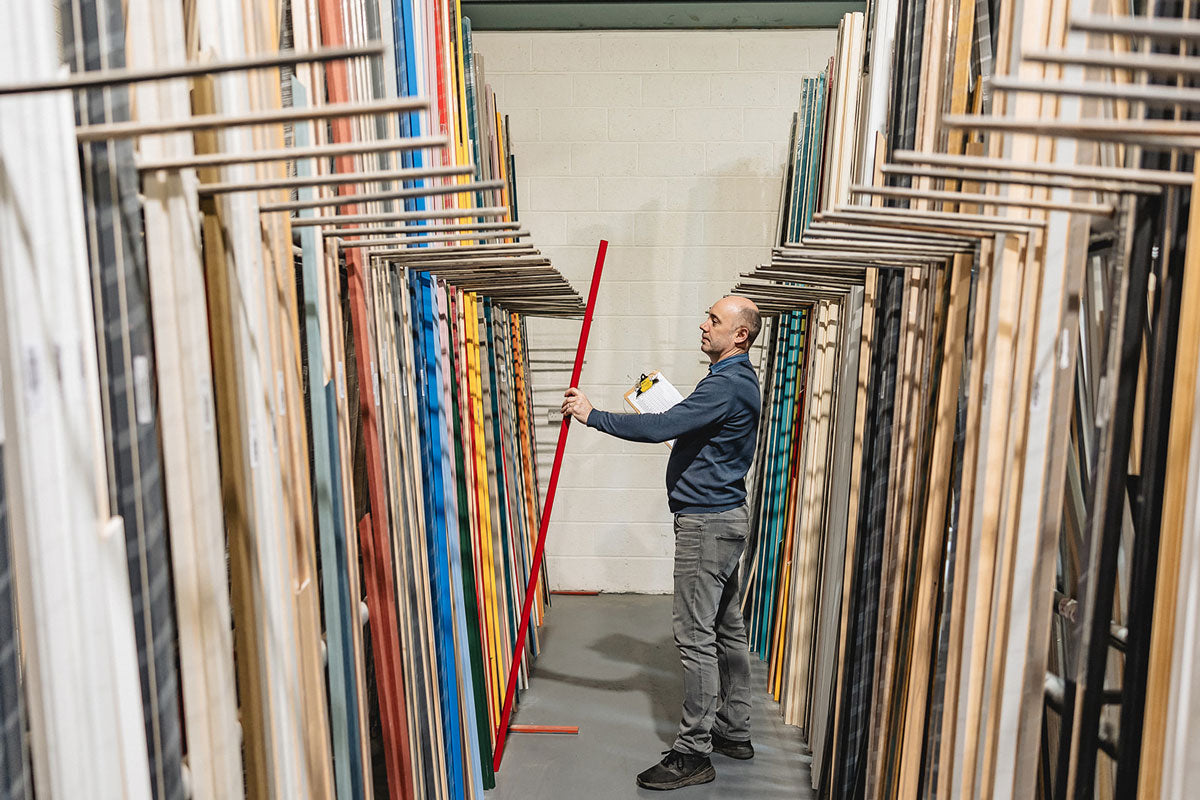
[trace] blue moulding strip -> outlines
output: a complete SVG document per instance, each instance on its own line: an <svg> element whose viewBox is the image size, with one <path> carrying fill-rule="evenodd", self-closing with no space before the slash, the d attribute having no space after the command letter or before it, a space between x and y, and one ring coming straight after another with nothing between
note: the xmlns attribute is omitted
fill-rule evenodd
<svg viewBox="0 0 1200 800"><path fill-rule="evenodd" d="M300 228L305 342L309 379L314 505L321 560L321 584L327 647L327 678L329 690L335 785L339 800L363 797L363 768L357 746L359 726L352 632L352 615L346 554L341 492L340 470L335 468L338 450L336 418L329 408L337 408L333 384L322 384L324 374L320 304L318 293L318 272L322 267L322 254L318 252L315 228ZM302 108L308 105L306 87L292 76L292 97L294 106ZM310 145L309 126L296 125L295 130L296 146ZM297 174L302 177L312 175L311 162L297 161ZM315 198L315 189L300 189L299 200ZM314 210L300 211L301 216L314 216Z"/></svg>
<svg viewBox="0 0 1200 800"><path fill-rule="evenodd" d="M429 563L439 679L439 694L444 717L443 742L447 759L447 773L450 797L455 800L465 797L458 694L456 687L455 643L447 559L444 492L441 471L442 445L438 422L440 400L436 391L435 311L430 276L424 273L410 273L413 300L416 373L418 380L418 401L422 410L419 416L424 471L428 479L425 484L426 532Z"/></svg>
<svg viewBox="0 0 1200 800"><path fill-rule="evenodd" d="M436 350L438 354L435 384L440 398L438 419L439 429L446 438L440 451L446 512L444 519L454 627L457 671L457 693L461 703L461 720L467 748L464 765L466 776L471 782L474 794L479 797L483 790L483 778L480 768L480 741L476 725L470 724L477 719L472 679L473 673L472 655L467 628L467 614L462 565L461 534L458 528L459 513L453 449L449 445L453 435L452 417L458 412L451 404L450 384L454 378L441 367L449 364L450 344L446 289L432 282L430 289L435 295L437 318L435 329Z"/></svg>

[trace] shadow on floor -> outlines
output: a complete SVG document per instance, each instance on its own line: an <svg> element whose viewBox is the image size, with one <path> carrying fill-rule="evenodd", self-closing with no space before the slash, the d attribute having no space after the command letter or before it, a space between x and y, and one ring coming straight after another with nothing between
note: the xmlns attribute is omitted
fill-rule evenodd
<svg viewBox="0 0 1200 800"><path fill-rule="evenodd" d="M510 737L495 789L487 792L488 799L603 800L609 798L663 797L662 793L637 789L634 775L657 761L674 740L682 697L682 674L671 633L671 597L658 595L603 595L596 597L557 596L540 633L541 651L513 721L536 724L580 726L579 736L515 734ZM669 793L682 798L811 798L809 771L798 729L783 724L777 707L765 690L765 665L756 659L752 732L757 757L745 763L714 755L717 781Z"/></svg>

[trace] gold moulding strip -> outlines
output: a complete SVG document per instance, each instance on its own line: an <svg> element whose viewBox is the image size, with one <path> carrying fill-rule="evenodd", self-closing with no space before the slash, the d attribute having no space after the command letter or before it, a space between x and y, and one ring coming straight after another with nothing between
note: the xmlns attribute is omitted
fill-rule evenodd
<svg viewBox="0 0 1200 800"><path fill-rule="evenodd" d="M1158 194L1163 190L1161 186L1143 182L1082 178L1054 175L1027 175L1011 172L901 165L897 164L885 164L880 167L882 174L896 176L906 176L950 181L988 183L1002 183L1049 188L1058 188L1105 193Z"/></svg>
<svg viewBox="0 0 1200 800"><path fill-rule="evenodd" d="M1015 162L999 158L899 150L893 153L892 158L897 163L963 167L1046 175L1134 181L1183 186L1191 186L1193 179L1191 173L1178 173L1168 171L1105 166L1065 165L1056 165L1028 162Z"/></svg>
<svg viewBox="0 0 1200 800"><path fill-rule="evenodd" d="M1070 122L1053 120L1004 118L981 115L946 115L942 117L942 124L949 128L1067 138L1094 141L1105 141L1139 145L1151 149L1200 149L1200 127L1191 122L1190 132L1166 134L1153 132L1160 127L1154 123L1101 121Z"/></svg>
<svg viewBox="0 0 1200 800"><path fill-rule="evenodd" d="M225 114L209 114L174 120L148 121L132 121L76 127L77 141L84 142L134 137L139 136L248 126L267 125L331 119L340 117L373 115L386 113L423 111L429 109L429 100L417 97L400 98L359 103L336 104L314 107L273 109L237 115Z"/></svg>
<svg viewBox="0 0 1200 800"><path fill-rule="evenodd" d="M415 220L492 218L508 216L510 209L504 206L491 206L474 208L458 208L372 214L339 215L319 217L292 218L291 227L330 227L349 224L362 224L374 222L383 222Z"/></svg>
<svg viewBox="0 0 1200 800"><path fill-rule="evenodd" d="M519 230L515 231L488 233L439 234L427 236L373 239L356 239L343 242L342 246L347 249L359 247L402 246L413 246L426 243L461 241L490 240L513 238L524 238L530 235L527 231Z"/></svg>
<svg viewBox="0 0 1200 800"><path fill-rule="evenodd" d="M503 188L507 184L502 179L478 182L442 184L401 189L383 192L348 194L313 200L260 204L260 212L267 213L293 211L316 208L345 206L380 201L406 199L453 194L489 191Z"/></svg>
<svg viewBox="0 0 1200 800"><path fill-rule="evenodd" d="M143 172L162 170L179 170L191 168L218 167L231 165L368 154L394 152L447 147L450 139L442 136L432 136L320 145L243 153L217 153L156 161L138 162L138 169Z"/></svg>
<svg viewBox="0 0 1200 800"><path fill-rule="evenodd" d="M1142 71L1166 74L1185 74L1200 75L1200 58L1165 54L1141 53L1119 53L1111 51L1090 51L1078 53L1046 50L1036 50L1022 53L1022 60L1036 63L1062 65L1074 65L1119 70Z"/></svg>
<svg viewBox="0 0 1200 800"><path fill-rule="evenodd" d="M989 205L1019 207L1035 209L1065 211L1096 216L1111 216L1115 211L1115 207L1108 203L1083 203L1068 201L1061 202L1028 198L1011 198L1003 196L948 191L913 189L901 187L884 187L852 185L849 190L853 194L920 199L976 205Z"/></svg>
<svg viewBox="0 0 1200 800"><path fill-rule="evenodd" d="M1007 76L994 76L988 80L994 91L1078 96L1082 97L1140 102L1158 106L1165 105L1178 105L1192 108L1200 107L1200 90L1148 84L1123 84L1093 81L1069 82L1043 81L1033 81ZM1113 120L1088 120L1081 124L1111 123L1123 129L1138 129L1141 121Z"/></svg>
<svg viewBox="0 0 1200 800"><path fill-rule="evenodd" d="M202 183L197 186L199 193L207 195L280 189L294 189L318 186L333 186L337 185L416 180L428 178L453 177L473 174L475 169L472 165L462 166L418 168L369 172L347 172L321 175L236 182Z"/></svg>
<svg viewBox="0 0 1200 800"><path fill-rule="evenodd" d="M1200 22L1194 20L1132 16L1084 15L1071 18L1069 22L1070 29L1074 31L1133 37L1146 37L1160 39L1200 41Z"/></svg>
<svg viewBox="0 0 1200 800"><path fill-rule="evenodd" d="M219 74L241 71L288 66L306 63L320 63L360 57L383 56L384 46L376 41L362 45L347 47L322 48L309 51L281 51L223 62L191 62L148 69L110 69L71 74L69 77L21 84L0 84L0 95L52 91L89 89L143 82Z"/></svg>

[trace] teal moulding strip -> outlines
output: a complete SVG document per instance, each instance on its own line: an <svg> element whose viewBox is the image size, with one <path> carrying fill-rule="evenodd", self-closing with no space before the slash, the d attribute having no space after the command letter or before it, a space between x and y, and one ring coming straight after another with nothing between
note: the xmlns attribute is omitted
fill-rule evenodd
<svg viewBox="0 0 1200 800"><path fill-rule="evenodd" d="M462 14L470 18L473 30L566 30L707 29L836 28L843 14L865 10L865 2L840 2L836 0L813 0L797 2L657 2L653 0L637 0L633 2L587 1L582 2L499 0L476 2L465 0L462 4Z"/></svg>

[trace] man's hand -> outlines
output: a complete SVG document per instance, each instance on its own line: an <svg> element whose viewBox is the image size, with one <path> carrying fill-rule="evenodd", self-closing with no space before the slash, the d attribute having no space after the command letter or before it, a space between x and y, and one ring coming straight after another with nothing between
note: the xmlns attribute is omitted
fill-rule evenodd
<svg viewBox="0 0 1200 800"><path fill-rule="evenodd" d="M562 414L570 415L580 422L586 424L593 407L584 393L576 388L571 388L566 391L562 405Z"/></svg>

